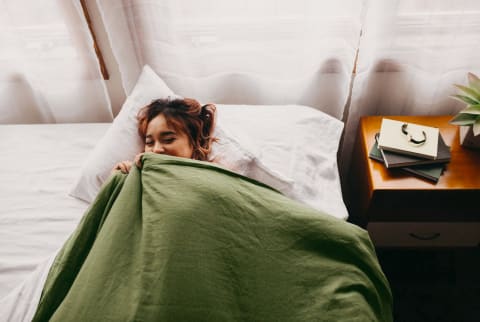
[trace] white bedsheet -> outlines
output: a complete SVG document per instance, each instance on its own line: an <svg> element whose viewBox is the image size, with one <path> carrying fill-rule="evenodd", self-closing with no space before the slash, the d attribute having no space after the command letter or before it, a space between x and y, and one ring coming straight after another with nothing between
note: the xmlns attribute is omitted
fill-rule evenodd
<svg viewBox="0 0 480 322"><path fill-rule="evenodd" d="M88 204L67 195L87 155L108 128L109 123L92 124L0 125L0 301L12 290L26 280L39 264L43 263L60 248L76 226Z"/></svg>
<svg viewBox="0 0 480 322"><path fill-rule="evenodd" d="M29 321L34 313L51 261L77 225L89 204L69 196L68 194L90 152L108 129L111 123L82 124L0 125L0 321ZM336 191L340 187L332 186L332 190Z"/></svg>

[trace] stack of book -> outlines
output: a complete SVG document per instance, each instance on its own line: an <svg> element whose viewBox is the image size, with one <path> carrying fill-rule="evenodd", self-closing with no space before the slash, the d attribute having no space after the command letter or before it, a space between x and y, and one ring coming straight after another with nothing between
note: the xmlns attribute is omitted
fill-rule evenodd
<svg viewBox="0 0 480 322"><path fill-rule="evenodd" d="M417 124L398 121L384 118L382 121L380 132L375 135L375 141L369 153L370 158L381 162L389 169L398 169L431 181L437 183L451 158L450 147L446 145L437 127L436 128Z"/></svg>

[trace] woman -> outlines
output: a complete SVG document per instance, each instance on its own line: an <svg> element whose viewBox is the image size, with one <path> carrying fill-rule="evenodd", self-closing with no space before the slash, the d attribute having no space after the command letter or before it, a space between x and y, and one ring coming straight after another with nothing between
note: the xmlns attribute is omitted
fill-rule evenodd
<svg viewBox="0 0 480 322"><path fill-rule="evenodd" d="M201 106L195 99L188 98L180 99L168 99L157 99L141 109L138 114L138 132L144 143L144 152L149 152L206 161L211 150L212 144L216 139L212 136L215 124L215 116L216 108L213 104L209 104ZM112 171L119 170L124 173L128 173L133 163L141 168L141 158L144 153L140 153L135 157L134 161L124 161L117 163Z"/></svg>

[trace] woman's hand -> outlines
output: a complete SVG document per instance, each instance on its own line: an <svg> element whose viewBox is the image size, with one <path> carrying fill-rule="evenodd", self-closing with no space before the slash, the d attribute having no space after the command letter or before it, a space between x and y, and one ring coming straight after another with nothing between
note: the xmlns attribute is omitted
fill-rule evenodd
<svg viewBox="0 0 480 322"><path fill-rule="evenodd" d="M144 153L143 152L136 155L133 162L131 161L122 161L116 164L113 168L111 172L112 173L113 173L118 170L125 174L128 174L131 168L134 164L139 168L141 169L142 165L142 164L141 160Z"/></svg>
<svg viewBox="0 0 480 322"><path fill-rule="evenodd" d="M134 159L134 163L140 170L142 167L142 158L144 154L144 152L137 154Z"/></svg>
<svg viewBox="0 0 480 322"><path fill-rule="evenodd" d="M125 174L129 173L130 170L133 163L130 161L122 161L118 163L117 163L114 167L111 172L113 173L114 172L118 170Z"/></svg>

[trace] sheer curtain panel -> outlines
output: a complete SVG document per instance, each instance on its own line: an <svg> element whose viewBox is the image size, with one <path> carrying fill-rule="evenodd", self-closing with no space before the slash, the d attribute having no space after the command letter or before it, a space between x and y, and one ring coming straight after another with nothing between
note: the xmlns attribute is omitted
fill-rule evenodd
<svg viewBox="0 0 480 322"><path fill-rule="evenodd" d="M345 174L349 167L359 119L363 115L429 115L452 114L464 107L462 103L448 97L456 92L453 83L466 83L467 72L480 73L480 0L370 0L360 43L357 71L353 84L352 96L341 156L341 172Z"/></svg>
<svg viewBox="0 0 480 322"><path fill-rule="evenodd" d="M112 121L112 116L109 100L94 51L92 40L79 1L73 0L41 0L2 0L0 5L0 67L2 72L0 76L0 123L44 123L67 122L89 122Z"/></svg>
<svg viewBox="0 0 480 322"><path fill-rule="evenodd" d="M226 0L170 0L157 1L139 0L97 0L116 59L119 64L126 93L130 92L144 64L149 64L177 94L207 102L238 104L303 104L319 108L338 118L342 117L347 98L361 24L364 1L352 0L323 1L305 0L248 0L244 1Z"/></svg>

